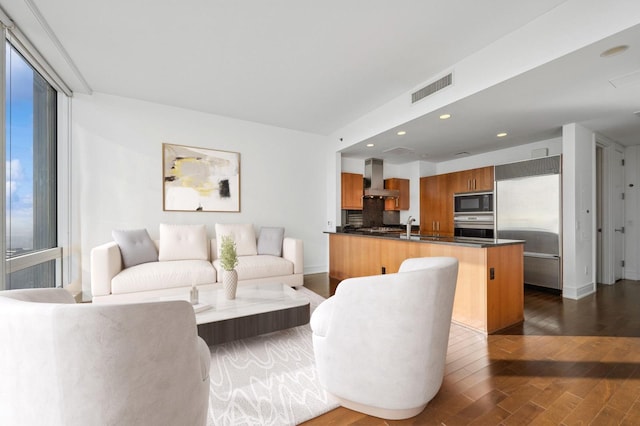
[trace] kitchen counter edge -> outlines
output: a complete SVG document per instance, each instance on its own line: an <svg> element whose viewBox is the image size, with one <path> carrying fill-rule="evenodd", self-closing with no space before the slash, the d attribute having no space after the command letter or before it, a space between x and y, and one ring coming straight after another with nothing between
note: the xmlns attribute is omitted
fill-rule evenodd
<svg viewBox="0 0 640 426"><path fill-rule="evenodd" d="M408 240L404 234L394 234L382 235L378 234L372 235L364 233L332 231L324 231L325 234L330 234L370 238L375 238L387 240L405 241L410 242L437 244L452 245L465 247L486 248L522 244L526 242L523 240L495 239L486 239L486 241L468 240L463 238L432 236L413 236Z"/></svg>

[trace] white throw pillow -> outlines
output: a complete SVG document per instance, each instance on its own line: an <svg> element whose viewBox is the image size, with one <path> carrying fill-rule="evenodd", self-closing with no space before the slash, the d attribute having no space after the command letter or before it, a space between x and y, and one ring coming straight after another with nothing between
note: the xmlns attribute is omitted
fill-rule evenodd
<svg viewBox="0 0 640 426"><path fill-rule="evenodd" d="M257 249L258 254L265 255L282 256L282 250L284 234L284 227L262 227L258 238Z"/></svg>
<svg viewBox="0 0 640 426"><path fill-rule="evenodd" d="M217 224L215 226L216 238L218 257L220 257L222 238L224 236L231 236L236 245L236 251L238 256L255 255L257 254L256 240L255 232L252 224Z"/></svg>
<svg viewBox="0 0 640 426"><path fill-rule="evenodd" d="M185 260L209 260L207 242L206 225L182 225L160 224L160 235L159 252L158 261Z"/></svg>
<svg viewBox="0 0 640 426"><path fill-rule="evenodd" d="M155 244L151 239L146 229L138 229L134 230L112 230L112 236L114 241L118 244L125 269L139 264L158 261L158 253Z"/></svg>

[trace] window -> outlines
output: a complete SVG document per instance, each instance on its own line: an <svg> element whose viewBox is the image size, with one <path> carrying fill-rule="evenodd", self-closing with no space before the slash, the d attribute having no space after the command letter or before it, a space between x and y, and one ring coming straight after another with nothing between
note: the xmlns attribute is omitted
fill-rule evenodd
<svg viewBox="0 0 640 426"><path fill-rule="evenodd" d="M55 287L57 282L56 259L59 255L57 240L57 172L56 168L57 136L57 92L10 43L6 41L5 60L6 81L5 86L5 182L6 186L5 199L5 237L7 265L4 284L5 289L44 287Z"/></svg>

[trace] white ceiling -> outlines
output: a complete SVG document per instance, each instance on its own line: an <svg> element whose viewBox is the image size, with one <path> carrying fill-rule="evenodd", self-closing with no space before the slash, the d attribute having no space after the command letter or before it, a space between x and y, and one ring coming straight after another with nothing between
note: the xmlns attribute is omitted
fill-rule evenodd
<svg viewBox="0 0 640 426"><path fill-rule="evenodd" d="M562 124L578 123L597 132L609 139L627 146L640 144L640 25L631 28L459 101L354 145L343 151L344 156L359 158L384 158L387 162L402 163L417 159L436 162L457 158L456 154L472 155L561 136ZM606 58L599 57L604 50L619 45L630 45L629 49L624 53ZM626 75L628 82L615 87L610 81ZM406 148L405 152L400 154L385 152L396 148ZM447 121L438 118L443 112L453 115ZM500 132L508 132L507 136L501 139L496 136ZM403 136L396 135L399 129L408 132ZM365 147L369 143L374 143L374 148Z"/></svg>
<svg viewBox="0 0 640 426"><path fill-rule="evenodd" d="M560 5L562 0L515 2L511 0L467 1L402 0L394 2L386 0L273 0L269 1L171 0L0 0L0 5L75 91L113 94L314 133L328 135L465 58ZM613 89L606 80L640 68L637 42L640 38L638 27L618 37L633 47L625 54L603 61L597 55L615 39L580 51L451 105L452 118L447 129L428 116L406 124L407 134L401 145L414 153L406 159L446 160L458 151L481 152L499 147L492 124L506 123L511 143L526 143L556 134L563 123L580 122L624 144L639 144L640 119L629 113L640 109L638 88ZM399 146L394 131L375 137L380 151ZM365 158L372 155L357 143L344 154Z"/></svg>

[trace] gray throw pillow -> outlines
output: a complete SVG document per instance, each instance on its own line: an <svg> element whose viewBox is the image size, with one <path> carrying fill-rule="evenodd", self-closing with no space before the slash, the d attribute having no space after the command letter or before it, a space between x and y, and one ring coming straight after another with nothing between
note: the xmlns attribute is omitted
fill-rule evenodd
<svg viewBox="0 0 640 426"><path fill-rule="evenodd" d="M157 249L154 243L151 239L146 229L139 229L135 230L113 230L112 235L113 239L119 246L124 266L126 268L144 263L158 261L158 254Z"/></svg>
<svg viewBox="0 0 640 426"><path fill-rule="evenodd" d="M284 227L262 227L260 233L257 246L257 253L264 255L282 256L282 249L284 234Z"/></svg>

